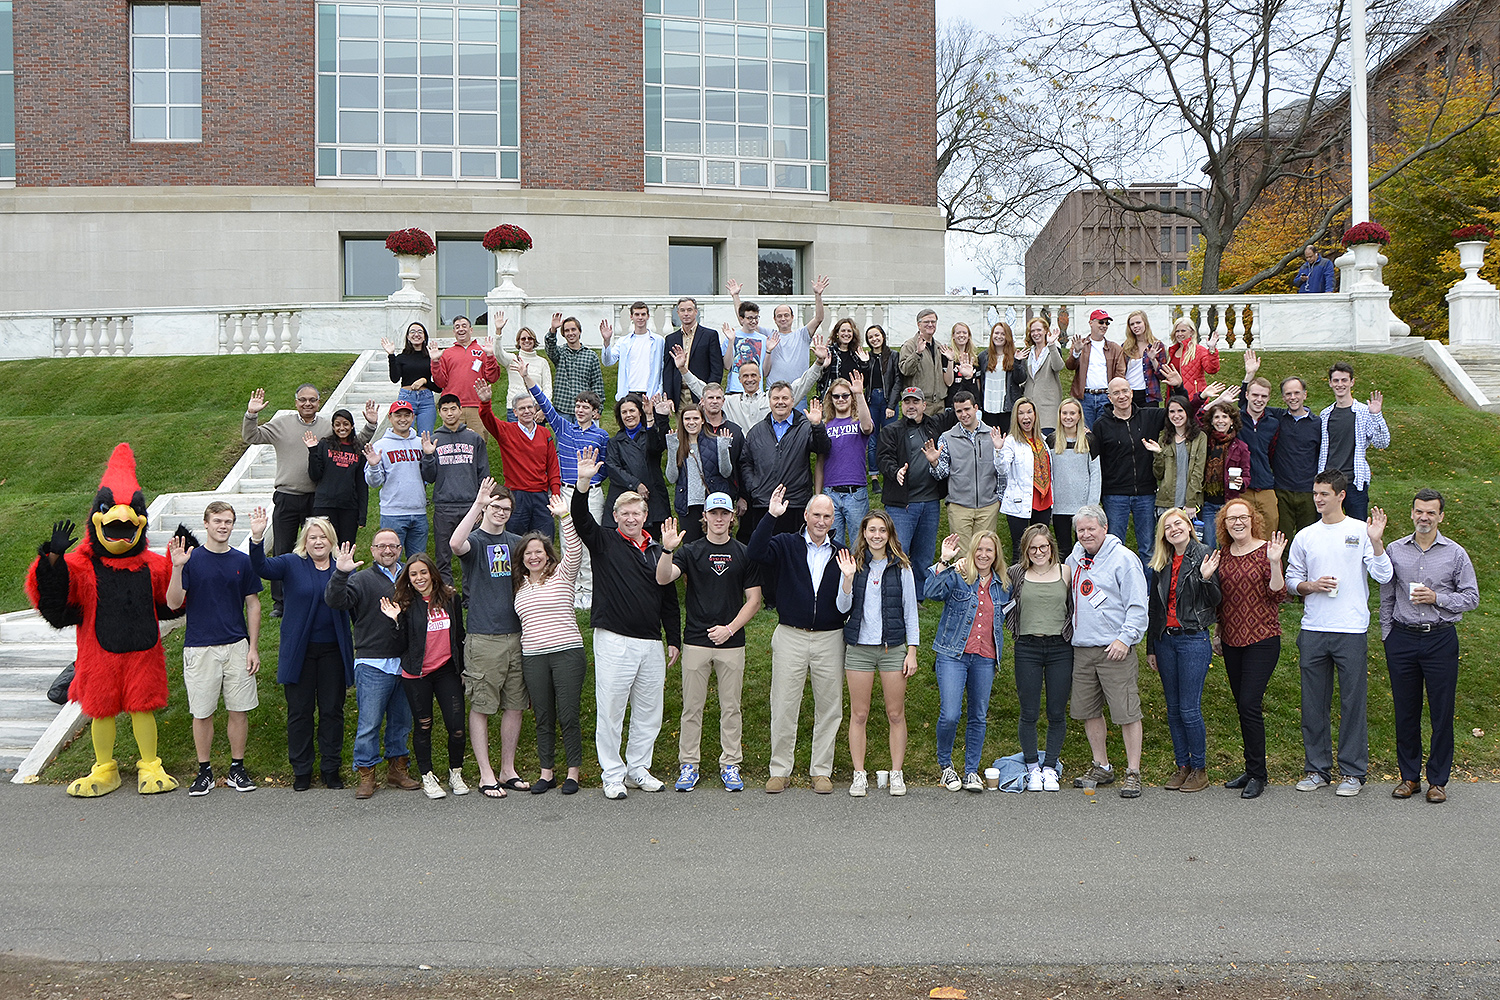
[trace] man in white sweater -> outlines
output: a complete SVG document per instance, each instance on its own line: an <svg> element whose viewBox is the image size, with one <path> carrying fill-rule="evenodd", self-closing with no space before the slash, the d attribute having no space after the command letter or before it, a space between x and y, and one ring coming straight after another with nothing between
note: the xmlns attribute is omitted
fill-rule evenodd
<svg viewBox="0 0 1500 1000"><path fill-rule="evenodd" d="M1286 579L1287 589L1306 599L1298 638L1301 678L1301 713L1306 775L1295 787L1308 792L1330 784L1332 775L1331 706L1333 682L1336 674L1341 698L1338 761L1341 780L1335 794L1352 797L1360 792L1368 770L1367 690L1369 607L1369 578L1383 584L1392 580L1393 569L1382 540L1387 518L1382 509L1372 507L1368 523L1345 515L1343 503L1350 484L1342 471L1326 469L1314 478L1313 501L1321 520L1298 532L1290 548Z"/></svg>

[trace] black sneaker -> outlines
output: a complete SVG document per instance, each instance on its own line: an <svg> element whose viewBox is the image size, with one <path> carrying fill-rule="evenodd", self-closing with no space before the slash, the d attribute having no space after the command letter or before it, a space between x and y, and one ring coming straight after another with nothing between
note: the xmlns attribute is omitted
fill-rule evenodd
<svg viewBox="0 0 1500 1000"><path fill-rule="evenodd" d="M226 782L226 786L240 792L249 792L255 790L257 786L253 783L244 767L231 765Z"/></svg>
<svg viewBox="0 0 1500 1000"><path fill-rule="evenodd" d="M205 796L215 787L215 780L211 769L201 769L190 786L188 794L193 797Z"/></svg>

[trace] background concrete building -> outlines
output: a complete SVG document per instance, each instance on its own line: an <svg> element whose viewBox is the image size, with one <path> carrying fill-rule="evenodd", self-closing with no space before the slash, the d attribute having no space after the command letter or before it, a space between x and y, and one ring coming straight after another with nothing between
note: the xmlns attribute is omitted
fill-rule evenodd
<svg viewBox="0 0 1500 1000"><path fill-rule="evenodd" d="M1187 268L1189 250L1200 234L1199 229L1179 215L1120 210L1099 190L1091 188L1070 191L1029 246L1025 258L1025 287L1028 295L1121 294L1161 294L1175 287L1179 273ZM1203 190L1184 185L1147 182L1129 185L1127 197L1165 205L1201 207Z"/></svg>
<svg viewBox="0 0 1500 1000"><path fill-rule="evenodd" d="M204 0L200 3L129 3L124 0L0 0L0 265L9 310L332 301L383 297L400 285L383 237L393 229L421 226L439 243L417 287L436 303L442 319L481 311L495 268L479 238L501 221L523 225L535 239L519 283L536 296L712 294L734 277L755 294L803 294L821 272L844 294L928 294L943 288L943 218L935 205L934 10L930 0L642 0L364 0Z"/></svg>

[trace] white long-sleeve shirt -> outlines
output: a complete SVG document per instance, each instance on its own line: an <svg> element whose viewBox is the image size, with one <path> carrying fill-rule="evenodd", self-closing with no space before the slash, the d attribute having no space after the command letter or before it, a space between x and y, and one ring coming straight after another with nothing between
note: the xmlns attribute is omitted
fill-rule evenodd
<svg viewBox="0 0 1500 1000"><path fill-rule="evenodd" d="M1286 578L1288 593L1295 593L1298 584L1328 576L1338 579L1337 595L1319 591L1305 595L1301 629L1323 632L1361 634L1367 632L1370 622L1368 577L1383 585L1392 579L1393 567L1387 554L1375 555L1365 521L1346 517L1333 525L1320 521L1298 531L1290 547Z"/></svg>
<svg viewBox="0 0 1500 1000"><path fill-rule="evenodd" d="M649 332L638 334L632 331L614 336L603 349L602 356L604 365L619 364L616 399L621 399L630 392L638 392L648 397L662 392L662 380L665 338Z"/></svg>

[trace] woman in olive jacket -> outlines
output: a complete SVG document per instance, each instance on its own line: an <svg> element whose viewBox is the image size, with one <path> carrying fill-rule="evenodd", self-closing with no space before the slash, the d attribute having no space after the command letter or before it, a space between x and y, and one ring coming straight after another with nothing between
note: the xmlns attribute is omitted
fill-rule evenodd
<svg viewBox="0 0 1500 1000"><path fill-rule="evenodd" d="M1161 676L1177 771L1165 786L1168 790L1199 791L1208 786L1206 771L1206 732L1201 709L1202 692L1213 659L1209 629L1215 623L1221 595L1216 574L1219 552L1210 550L1197 538L1189 512L1175 507L1165 512L1158 521L1154 551L1150 565L1155 574L1150 591L1146 645L1148 663Z"/></svg>

